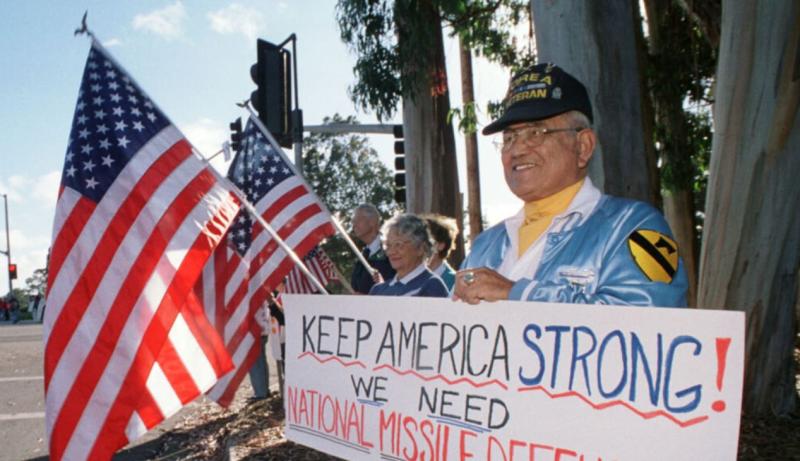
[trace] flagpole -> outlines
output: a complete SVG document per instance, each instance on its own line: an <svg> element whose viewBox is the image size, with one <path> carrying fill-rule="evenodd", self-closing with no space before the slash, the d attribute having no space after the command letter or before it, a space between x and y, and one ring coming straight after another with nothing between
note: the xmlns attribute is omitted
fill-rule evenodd
<svg viewBox="0 0 800 461"><path fill-rule="evenodd" d="M217 171L201 153L196 148L192 147L193 153L202 159L216 177L222 182L232 189L247 210L271 236L275 241L299 267L304 274L308 277L319 291L324 294L330 294L321 283L305 265L294 251L278 234L274 229L260 214L252 203L247 198L243 191L234 183Z"/></svg>
<svg viewBox="0 0 800 461"><path fill-rule="evenodd" d="M251 118L259 129L265 136L276 151L280 154L282 158L289 166L297 177L301 179L304 185L308 188L310 192L316 194L307 182L302 174L297 169L293 162L289 161L282 149L258 117L252 108L249 99L239 106L245 107L249 111ZM367 260L346 232L341 224L330 211L325 203L319 200L320 204L330 217L333 224L365 268L374 276L378 271L369 264Z"/></svg>

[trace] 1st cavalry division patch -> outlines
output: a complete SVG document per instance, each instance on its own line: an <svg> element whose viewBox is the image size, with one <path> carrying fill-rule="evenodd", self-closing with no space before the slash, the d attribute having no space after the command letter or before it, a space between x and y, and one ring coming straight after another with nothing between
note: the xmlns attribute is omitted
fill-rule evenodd
<svg viewBox="0 0 800 461"><path fill-rule="evenodd" d="M678 265L678 248L674 240L656 231L650 230L637 230L628 237L628 246L635 262L649 280L670 283L677 271Z"/></svg>

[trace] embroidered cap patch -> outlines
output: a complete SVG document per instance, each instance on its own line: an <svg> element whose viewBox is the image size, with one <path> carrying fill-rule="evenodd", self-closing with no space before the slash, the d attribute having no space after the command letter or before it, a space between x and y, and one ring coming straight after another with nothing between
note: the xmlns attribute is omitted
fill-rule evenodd
<svg viewBox="0 0 800 461"><path fill-rule="evenodd" d="M671 282L678 268L678 247L674 240L656 231L640 229L632 233L628 239L628 245L632 256L637 265L649 280L667 283Z"/></svg>

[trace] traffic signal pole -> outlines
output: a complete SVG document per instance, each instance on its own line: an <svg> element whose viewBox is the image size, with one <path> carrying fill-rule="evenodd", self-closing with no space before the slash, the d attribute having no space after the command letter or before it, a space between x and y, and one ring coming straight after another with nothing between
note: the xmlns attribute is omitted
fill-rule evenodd
<svg viewBox="0 0 800 461"><path fill-rule="evenodd" d="M8 215L7 194L2 194L4 199L5 220L6 240L6 250L4 253L7 257L7 267L10 267L11 262L10 251L10 245L9 222ZM10 272L9 270L8 275L9 294L13 293L13 284Z"/></svg>

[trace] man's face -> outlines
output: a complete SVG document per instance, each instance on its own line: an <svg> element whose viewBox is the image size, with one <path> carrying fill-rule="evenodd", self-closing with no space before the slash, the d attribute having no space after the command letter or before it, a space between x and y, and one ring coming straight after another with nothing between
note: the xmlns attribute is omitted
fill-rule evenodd
<svg viewBox="0 0 800 461"><path fill-rule="evenodd" d="M538 200L549 196L575 183L585 176L588 163L594 148L594 132L590 129L579 131L566 131L539 135L539 139L533 139L533 133L524 130L531 127L553 129L577 128L568 115L562 114L557 116L534 122L526 122L512 125L503 132L505 138L511 133L516 134L514 141L504 147L501 154L506 182L513 193L526 202Z"/></svg>
<svg viewBox="0 0 800 461"><path fill-rule="evenodd" d="M356 210L353 216L352 223L352 230L354 235L365 244L369 244L377 232L378 222L375 218L367 214L360 210Z"/></svg>

